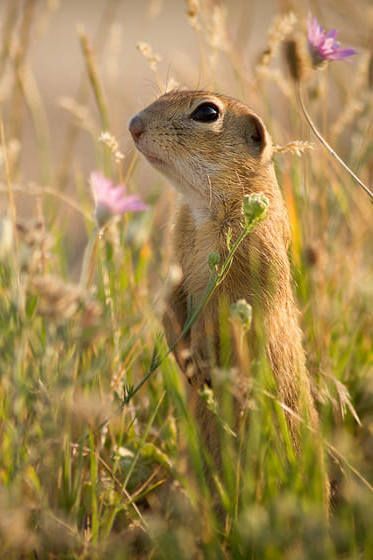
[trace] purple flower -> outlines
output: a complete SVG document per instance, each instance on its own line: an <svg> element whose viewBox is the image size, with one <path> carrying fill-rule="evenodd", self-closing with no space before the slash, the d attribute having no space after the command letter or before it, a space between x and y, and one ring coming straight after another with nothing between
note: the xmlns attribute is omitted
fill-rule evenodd
<svg viewBox="0 0 373 560"><path fill-rule="evenodd" d="M145 210L147 208L140 198L134 195L127 196L124 185L115 185L107 178L99 172L92 172L90 176L90 184L95 204L95 214L99 226L103 226L113 215L119 215L128 212L137 212Z"/></svg>
<svg viewBox="0 0 373 560"><path fill-rule="evenodd" d="M343 60L358 53L353 48L341 48L339 43L336 39L337 30L333 29L327 32L321 26L315 17L309 16L307 24L309 50L311 54L314 65L319 65L325 61Z"/></svg>

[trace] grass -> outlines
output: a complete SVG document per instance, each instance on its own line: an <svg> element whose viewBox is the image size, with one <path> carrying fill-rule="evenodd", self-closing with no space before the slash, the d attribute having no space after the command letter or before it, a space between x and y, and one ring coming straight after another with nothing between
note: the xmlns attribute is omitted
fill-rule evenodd
<svg viewBox="0 0 373 560"><path fill-rule="evenodd" d="M242 417L236 426L233 411L240 393L233 371L218 371L215 393L205 390L204 398L216 412L224 456L222 470L207 481L204 465L208 459L189 408L187 386L165 343L160 322L165 285L172 276L166 231L160 230L160 217L170 197L154 178L147 186L149 211L113 220L97 238L87 181L79 169L79 155L67 150L56 163L48 156L45 115L27 57L27 40L14 53L8 43L20 33L26 40L40 13L29 8L19 13L8 2L0 60L0 72L9 69L18 94L6 100L8 111L2 113L0 187L5 210L0 226L0 553L2 558L133 558L342 559L363 559L373 556L371 462L372 399L371 280L371 206L364 192L317 146L301 158L277 154L275 164L289 212L293 236L291 256L310 373L320 415L322 434L315 434L302 424L303 455L295 455L270 369L260 356L250 366L251 387L241 401ZM217 70L219 61L232 69L231 93L251 100L277 140L312 139L296 102L296 95L279 59L281 33L269 34L266 57L246 75L239 53L227 39L219 45L214 38L219 30L224 38L224 19L190 7L189 18L201 47L201 67L209 84L207 56ZM371 100L369 96L368 59L362 49L353 80L337 63L325 72L314 72L305 87L309 111L339 155L368 183L371 151ZM118 158L98 139L102 127L115 120L91 39L81 28L75 41L82 46L82 68L85 72L78 99L70 101L69 110L74 120L67 132L67 147L85 129L98 158L91 164L137 191L142 163ZM37 200L35 221L21 221L22 192L29 189L16 153L22 145L21 126L27 109L31 113L40 157L40 183L23 195ZM314 463L314 437L323 437L331 478L338 482L338 492L328 520L323 509L320 474ZM68 247L69 230L60 217L71 207L91 249L88 275L80 247ZM91 91L99 110L88 126L85 91ZM72 281L72 253L78 255L78 268L85 268L83 286ZM153 52L149 60L160 84L162 75ZM287 109L287 127L280 117L276 102ZM74 188L63 190L69 175ZM285 29L280 19L271 31ZM336 98L337 114L327 101ZM12 246L7 242L17 221ZM338 118L345 123L338 133ZM209 86L219 89L216 78Z"/></svg>

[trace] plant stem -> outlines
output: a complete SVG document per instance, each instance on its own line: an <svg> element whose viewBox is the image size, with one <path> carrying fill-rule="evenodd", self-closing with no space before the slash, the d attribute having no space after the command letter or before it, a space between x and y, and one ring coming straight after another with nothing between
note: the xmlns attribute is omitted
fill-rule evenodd
<svg viewBox="0 0 373 560"><path fill-rule="evenodd" d="M360 179L350 168L328 143L316 127L311 118L305 106L302 93L301 84L299 83L296 89L297 94L297 98L305 118L311 129L321 143L328 151L332 157L337 160L340 165L345 169L360 187L366 192L373 202L373 193Z"/></svg>
<svg viewBox="0 0 373 560"><path fill-rule="evenodd" d="M94 94L100 117L103 130L110 130L109 116L102 86L100 82L91 44L90 43L87 36L82 28L78 28L78 32L81 48L86 65L87 72Z"/></svg>
<svg viewBox="0 0 373 560"><path fill-rule="evenodd" d="M100 81L96 63L94 56L93 49L86 34L83 29L79 27L78 32L82 53L86 64L86 68L89 80L94 94L100 118L101 129L105 131L110 131L110 125L109 114L102 85ZM107 147L103 145L103 161L105 172L110 175L112 171L111 159L109 151Z"/></svg>
<svg viewBox="0 0 373 560"><path fill-rule="evenodd" d="M100 231L96 230L93 235L88 242L84 253L82 266L79 285L82 289L88 289L92 281L94 273L99 240Z"/></svg>
<svg viewBox="0 0 373 560"><path fill-rule="evenodd" d="M247 236L254 228L259 220L255 220L251 223L245 224L241 233L231 248L227 257L218 273L214 272L211 276L209 282L201 299L196 307L192 311L187 319L181 332L174 343L163 356L155 360L147 373L143 378L130 392L124 400L124 404L128 404L133 397L149 379L162 363L173 351L182 338L188 333L195 322L210 299L215 290L224 280L232 264L234 256L241 244Z"/></svg>

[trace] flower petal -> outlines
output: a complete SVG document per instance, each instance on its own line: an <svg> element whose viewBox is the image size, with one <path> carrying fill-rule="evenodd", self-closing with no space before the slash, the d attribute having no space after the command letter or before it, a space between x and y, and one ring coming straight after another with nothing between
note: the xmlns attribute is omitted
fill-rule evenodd
<svg viewBox="0 0 373 560"><path fill-rule="evenodd" d="M330 31L326 33L326 37L328 38L332 38L334 39L336 38L337 30L335 29L331 29Z"/></svg>
<svg viewBox="0 0 373 560"><path fill-rule="evenodd" d="M307 31L309 48L315 67L325 61L342 60L358 53L355 50L351 48L344 49L340 47L340 43L336 40L337 32L336 28L328 31L324 30L318 22L316 18L309 15L307 22Z"/></svg>
<svg viewBox="0 0 373 560"><path fill-rule="evenodd" d="M146 204L137 196L133 195L132 195L122 199L118 205L119 213L130 212L137 212L146 210L147 208Z"/></svg>
<svg viewBox="0 0 373 560"><path fill-rule="evenodd" d="M330 58L332 60L342 60L351 56L353 56L357 54L357 50L350 48L342 49L344 48L337 48L333 53Z"/></svg>
<svg viewBox="0 0 373 560"><path fill-rule="evenodd" d="M139 197L134 195L126 196L125 186L120 184L114 185L112 181L96 170L90 174L90 184L95 203L95 213L97 222L101 228L108 220L112 216L116 214L122 214L125 212L137 212L145 210L147 207Z"/></svg>

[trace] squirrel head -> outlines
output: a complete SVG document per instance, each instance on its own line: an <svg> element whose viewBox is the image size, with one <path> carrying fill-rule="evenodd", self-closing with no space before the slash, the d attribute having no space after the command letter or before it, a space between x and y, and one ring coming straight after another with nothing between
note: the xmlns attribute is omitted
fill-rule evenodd
<svg viewBox="0 0 373 560"><path fill-rule="evenodd" d="M177 190L182 193L189 203L197 205L212 204L250 192L250 184L253 191L257 190L254 178L264 178L272 166L272 141L260 117L244 104L230 97L205 91L172 91L161 96L153 103L133 117L128 125L136 146L152 165L169 179Z"/></svg>

